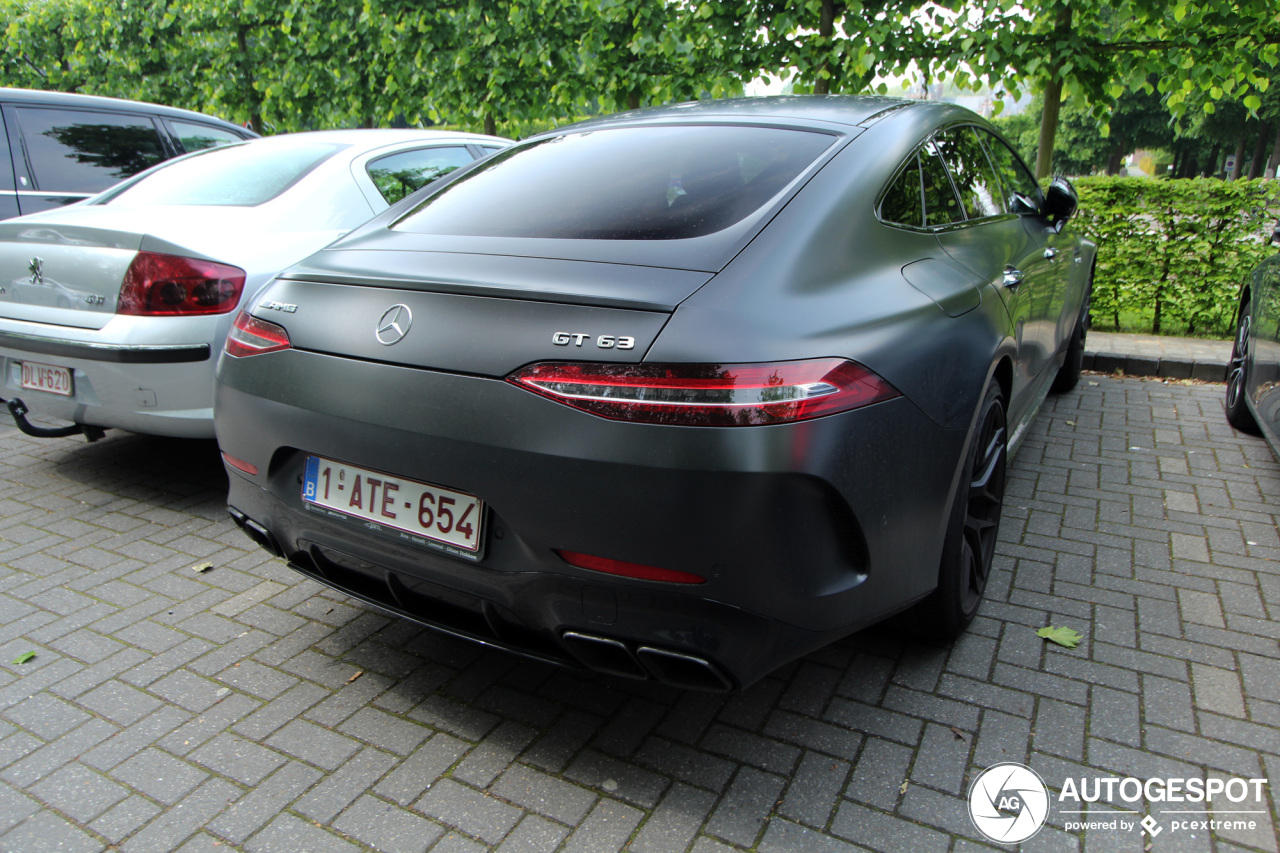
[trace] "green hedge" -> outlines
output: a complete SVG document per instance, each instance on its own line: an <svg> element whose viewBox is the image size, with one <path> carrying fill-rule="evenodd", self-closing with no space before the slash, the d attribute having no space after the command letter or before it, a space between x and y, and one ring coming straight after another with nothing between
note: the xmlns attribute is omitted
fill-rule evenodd
<svg viewBox="0 0 1280 853"><path fill-rule="evenodd" d="M1098 244L1098 259L1093 288L1092 315L1094 328L1113 331L1162 333L1227 338L1231 336L1236 293L1249 270L1276 250L1268 244L1276 213L1267 209L1280 199L1280 181L1224 181L1204 178L1169 180L1121 177L1089 177L1074 180L1080 196L1080 211L1075 225Z"/></svg>

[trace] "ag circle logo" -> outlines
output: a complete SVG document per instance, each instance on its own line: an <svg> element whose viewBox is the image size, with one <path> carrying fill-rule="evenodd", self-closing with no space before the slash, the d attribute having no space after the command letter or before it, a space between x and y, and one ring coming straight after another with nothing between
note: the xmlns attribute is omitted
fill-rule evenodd
<svg viewBox="0 0 1280 853"><path fill-rule="evenodd" d="M1004 844L1015 844L1030 838L1042 828L1048 817L1050 800L1048 789L1039 775L1028 767L1010 762L995 765L982 772L974 782L969 793L968 806L972 822L981 833L993 841Z"/></svg>

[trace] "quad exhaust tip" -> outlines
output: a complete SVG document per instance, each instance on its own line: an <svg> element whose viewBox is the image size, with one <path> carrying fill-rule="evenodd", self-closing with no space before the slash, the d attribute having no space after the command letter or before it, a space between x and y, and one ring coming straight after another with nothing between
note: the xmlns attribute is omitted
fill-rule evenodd
<svg viewBox="0 0 1280 853"><path fill-rule="evenodd" d="M251 519L235 508L228 506L229 514L238 527L255 543L277 558L282 558L284 553L274 536L264 527Z"/></svg>
<svg viewBox="0 0 1280 853"><path fill-rule="evenodd" d="M620 640L568 630L562 637L564 644L579 661L593 670L621 677L642 680L651 678L677 688L703 691L724 692L733 690L733 684L714 664L703 658L682 652L649 646L634 648Z"/></svg>

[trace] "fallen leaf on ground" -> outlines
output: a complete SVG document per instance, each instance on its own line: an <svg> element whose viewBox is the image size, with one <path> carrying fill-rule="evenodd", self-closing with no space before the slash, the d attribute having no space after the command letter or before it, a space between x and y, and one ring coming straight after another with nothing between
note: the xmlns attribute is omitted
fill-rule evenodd
<svg viewBox="0 0 1280 853"><path fill-rule="evenodd" d="M36 654L34 651L27 651L13 660L14 665L19 665L24 664L35 658Z"/></svg>
<svg viewBox="0 0 1280 853"><path fill-rule="evenodd" d="M347 683L351 683L358 679L364 674L362 670L358 670L352 675L351 675L347 681Z"/></svg>
<svg viewBox="0 0 1280 853"><path fill-rule="evenodd" d="M963 741L967 743L967 739L965 735L961 730L954 726L950 726L949 728L957 740Z"/></svg>
<svg viewBox="0 0 1280 853"><path fill-rule="evenodd" d="M1049 641L1070 649L1076 648L1083 638L1081 634L1069 628L1053 626L1048 626L1037 631L1037 636Z"/></svg>
<svg viewBox="0 0 1280 853"><path fill-rule="evenodd" d="M213 564L209 562L205 562L193 566L192 569L195 573L203 573L213 569Z"/></svg>
<svg viewBox="0 0 1280 853"><path fill-rule="evenodd" d="M901 784L899 788L899 794L905 795L908 788L909 782L904 780Z"/></svg>

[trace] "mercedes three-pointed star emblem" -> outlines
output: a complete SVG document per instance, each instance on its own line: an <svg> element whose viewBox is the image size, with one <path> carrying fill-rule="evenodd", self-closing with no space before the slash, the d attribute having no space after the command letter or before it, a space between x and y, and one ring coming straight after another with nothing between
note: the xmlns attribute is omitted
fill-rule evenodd
<svg viewBox="0 0 1280 853"><path fill-rule="evenodd" d="M381 317L376 327L376 337L381 344L389 346L397 343L406 336L412 325L412 315L409 307L403 304L396 304L389 308Z"/></svg>

